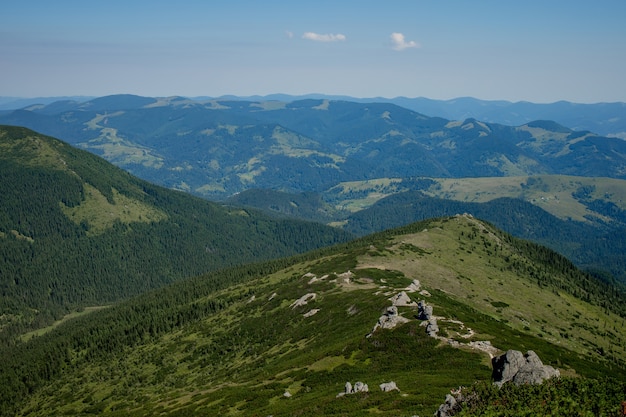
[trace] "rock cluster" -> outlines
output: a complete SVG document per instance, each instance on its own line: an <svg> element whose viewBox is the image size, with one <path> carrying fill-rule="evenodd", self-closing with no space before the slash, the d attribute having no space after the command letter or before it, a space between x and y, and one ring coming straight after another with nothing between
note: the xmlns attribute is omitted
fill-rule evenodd
<svg viewBox="0 0 626 417"><path fill-rule="evenodd" d="M492 359L492 363L493 371L492 376L496 385L500 386L510 381L516 385L529 384L540 384L546 379L560 376L560 372L556 369L548 365L544 365L540 359L534 351L529 351L525 354L515 350L511 350Z"/></svg>
<svg viewBox="0 0 626 417"><path fill-rule="evenodd" d="M426 304L424 300L421 300L418 304L418 319L423 321L423 326L426 326L426 331L429 336L433 337L437 337L439 330L437 320L433 315L433 307Z"/></svg>
<svg viewBox="0 0 626 417"><path fill-rule="evenodd" d="M360 381L357 381L353 386L350 382L346 382L345 386L344 391L339 393L336 397L340 397L346 395L353 394L361 392L369 392L369 390L368 385Z"/></svg>

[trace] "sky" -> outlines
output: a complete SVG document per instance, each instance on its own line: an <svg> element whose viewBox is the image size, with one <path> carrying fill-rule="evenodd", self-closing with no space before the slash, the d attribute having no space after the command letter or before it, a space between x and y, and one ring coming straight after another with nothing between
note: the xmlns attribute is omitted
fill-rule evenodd
<svg viewBox="0 0 626 417"><path fill-rule="evenodd" d="M332 0L303 1L295 0L106 0L33 0L25 1L4 1L0 7L0 97L100 96L124 93L155 97L289 94L296 95L314 93L360 97L423 97L446 100L459 97L544 103L564 100L581 103L626 101L626 0L509 0Z"/></svg>

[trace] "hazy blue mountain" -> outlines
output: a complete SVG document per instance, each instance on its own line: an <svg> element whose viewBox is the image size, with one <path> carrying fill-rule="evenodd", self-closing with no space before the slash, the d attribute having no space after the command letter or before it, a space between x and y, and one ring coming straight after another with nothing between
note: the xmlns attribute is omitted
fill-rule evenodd
<svg viewBox="0 0 626 417"><path fill-rule="evenodd" d="M151 98L128 95L117 95L76 103L65 102L11 112L0 117L0 123L24 126L60 138L97 154L140 177L167 187L180 189L213 199L221 199L250 188L264 188L294 192L325 190L340 182L389 177L497 177L519 175L554 174L626 178L626 142L568 128L551 121L534 121L516 127L470 119L454 121L438 117L430 117L391 103L363 103L310 99L289 102L271 101L213 100L196 101L180 97Z"/></svg>
<svg viewBox="0 0 626 417"><path fill-rule="evenodd" d="M421 97L413 98L404 97L386 98L382 97L362 98L335 95L313 94L293 96L281 94L262 96L247 96L241 97L227 96L231 99L237 99L251 101L264 101L268 100L291 101L306 99L320 99L339 100L366 103L372 102L385 103L392 103L432 117L440 117L452 120L463 120L472 118L487 122L516 126L522 125L535 120L544 119L553 120L574 130L589 131L605 136L615 136L626 139L626 103L622 102L606 103L576 103L565 101L560 101L552 103L513 102L501 100L483 100L470 97L461 97L448 100L439 100Z"/></svg>
<svg viewBox="0 0 626 417"><path fill-rule="evenodd" d="M374 102L395 104L432 117L440 117L451 120L463 120L472 118L486 122L517 126L539 119L553 120L574 130L589 131L605 136L615 136L626 139L626 102L601 103L577 103L565 101L550 103L536 103L524 101L514 102L502 100L485 100L469 97L462 97L446 100L439 100L422 97L410 98L401 96L393 98L378 97L360 98L342 95L314 94L299 95L279 94L266 95L240 96L229 95L217 97L202 96L192 97L194 101L220 100L229 101L235 100L250 101L277 101L288 102L307 99L325 99L369 103ZM77 97L51 97L29 98L0 97L0 111L14 110L34 105L47 105L57 101L75 101L80 103L94 99L94 97L79 96Z"/></svg>
<svg viewBox="0 0 626 417"><path fill-rule="evenodd" d="M60 101L66 101L85 102L97 98L92 96L71 96L49 97L22 98L18 97L8 97L0 96L0 110L14 110L36 105L45 106Z"/></svg>

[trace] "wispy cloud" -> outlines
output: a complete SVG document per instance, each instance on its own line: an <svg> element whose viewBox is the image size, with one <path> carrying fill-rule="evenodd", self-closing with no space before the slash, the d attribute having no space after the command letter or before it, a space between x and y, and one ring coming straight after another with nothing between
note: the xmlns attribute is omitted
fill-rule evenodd
<svg viewBox="0 0 626 417"><path fill-rule="evenodd" d="M346 36L342 34L320 34L312 32L307 32L302 35L302 38L314 41L323 42L331 42L344 41L346 40Z"/></svg>
<svg viewBox="0 0 626 417"><path fill-rule="evenodd" d="M412 40L410 41L405 40L404 34L395 32L390 35L392 45L392 49L399 51L410 48L419 48L420 46L418 43Z"/></svg>

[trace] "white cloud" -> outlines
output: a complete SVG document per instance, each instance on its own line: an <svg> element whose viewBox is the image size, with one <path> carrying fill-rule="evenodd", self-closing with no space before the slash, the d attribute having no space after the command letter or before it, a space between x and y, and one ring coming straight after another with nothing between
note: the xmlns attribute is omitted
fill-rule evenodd
<svg viewBox="0 0 626 417"><path fill-rule="evenodd" d="M293 32L289 31L285 31L286 36L291 39L295 36L294 35Z"/></svg>
<svg viewBox="0 0 626 417"><path fill-rule="evenodd" d="M346 40L346 36L342 34L320 34L312 32L307 32L302 35L302 39L305 39L322 42L331 42L344 41Z"/></svg>
<svg viewBox="0 0 626 417"><path fill-rule="evenodd" d="M419 48L420 46L418 43L412 40L406 42L404 34L395 32L390 35L392 45L392 49L397 51L401 51L408 48Z"/></svg>

